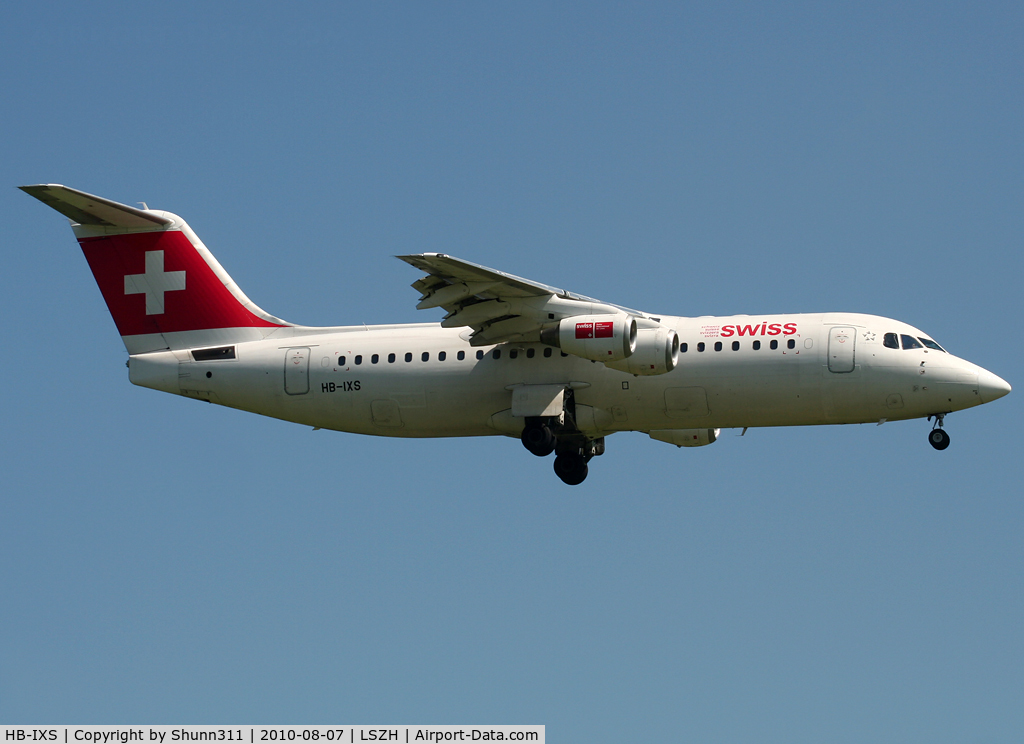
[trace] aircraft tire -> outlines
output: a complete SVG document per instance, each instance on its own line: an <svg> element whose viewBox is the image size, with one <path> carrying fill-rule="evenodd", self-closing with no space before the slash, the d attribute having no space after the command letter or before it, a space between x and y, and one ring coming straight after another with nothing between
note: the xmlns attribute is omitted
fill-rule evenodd
<svg viewBox="0 0 1024 744"><path fill-rule="evenodd" d="M554 451L556 444L556 438L548 427L544 425L531 425L524 428L521 436L521 440L525 448L533 454L539 457L544 457L550 454Z"/></svg>
<svg viewBox="0 0 1024 744"><path fill-rule="evenodd" d="M928 435L930 445L937 450L944 450L950 445L950 436L942 429L935 428Z"/></svg>
<svg viewBox="0 0 1024 744"><path fill-rule="evenodd" d="M557 456L554 462L554 469L556 474L562 481L568 485L579 485L585 480L588 474L588 466L586 460L580 455L573 453L564 453Z"/></svg>

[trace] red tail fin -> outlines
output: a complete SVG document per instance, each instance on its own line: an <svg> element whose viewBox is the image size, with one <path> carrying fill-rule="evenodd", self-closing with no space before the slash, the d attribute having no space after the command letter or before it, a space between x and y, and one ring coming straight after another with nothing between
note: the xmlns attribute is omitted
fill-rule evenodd
<svg viewBox="0 0 1024 744"><path fill-rule="evenodd" d="M100 237L82 237L79 241L109 309L122 336L241 327L274 327L278 325L254 314L236 298L181 230L164 231Z"/></svg>
<svg viewBox="0 0 1024 744"><path fill-rule="evenodd" d="M170 348L181 348L264 337L265 330L290 325L262 311L245 296L185 222L168 212L136 209L58 185L40 185L21 188L73 220L73 228L116 325L130 353Z"/></svg>

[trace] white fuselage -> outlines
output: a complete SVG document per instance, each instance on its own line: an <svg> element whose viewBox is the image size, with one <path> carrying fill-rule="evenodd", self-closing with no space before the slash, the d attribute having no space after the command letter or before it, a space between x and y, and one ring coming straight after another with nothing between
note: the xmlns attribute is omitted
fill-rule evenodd
<svg viewBox="0 0 1024 744"><path fill-rule="evenodd" d="M951 440L942 427L945 414L995 400L1011 391L1007 381L950 354L924 333L901 322L876 316L844 313L690 318L650 315L437 252L396 256L424 274L410 285L421 294L417 309L446 311L439 324L313 328L291 324L259 308L242 291L182 218L167 211L134 208L58 184L36 184L20 188L73 221L72 227L129 355L130 379L135 384L324 429L391 437L515 436L539 458L554 454L554 472L567 485L579 485L587 477L589 460L604 453L606 435L621 431L643 431L656 440L690 448L714 443L721 428L839 424L936 417L927 439L936 450L946 450Z"/></svg>
<svg viewBox="0 0 1024 744"><path fill-rule="evenodd" d="M472 348L466 329L444 329L436 324L328 328L288 328L265 339L234 344L234 358L196 361L190 351L170 351L131 356L131 381L141 385L320 428L385 436L420 437L518 435L525 423L511 415L512 388L519 385L564 385L574 391L578 429L591 438L622 431L860 423L916 418L963 409L986 402L987 370L940 350L889 348L882 344L885 333L926 335L902 322L870 315L833 313L778 316L662 317L661 322L676 331L683 346L676 369L662 375L634 376L535 342ZM792 322L800 331L784 336L777 329Z"/></svg>

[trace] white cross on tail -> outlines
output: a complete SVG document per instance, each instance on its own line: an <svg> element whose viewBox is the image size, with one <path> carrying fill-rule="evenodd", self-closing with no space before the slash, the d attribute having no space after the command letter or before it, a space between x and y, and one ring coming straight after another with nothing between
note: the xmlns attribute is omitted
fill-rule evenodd
<svg viewBox="0 0 1024 744"><path fill-rule="evenodd" d="M164 272L164 250L145 252L145 274L125 275L125 295L144 293L146 297L146 315L164 314L164 293L169 291L185 290L185 271Z"/></svg>

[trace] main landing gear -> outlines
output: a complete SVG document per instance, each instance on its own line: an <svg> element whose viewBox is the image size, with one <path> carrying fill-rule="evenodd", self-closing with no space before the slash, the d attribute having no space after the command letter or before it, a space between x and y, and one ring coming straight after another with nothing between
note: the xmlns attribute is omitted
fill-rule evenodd
<svg viewBox="0 0 1024 744"><path fill-rule="evenodd" d="M533 454L540 457L545 457L555 450L557 439L547 424L538 421L529 421L521 435L521 440L525 448Z"/></svg>
<svg viewBox="0 0 1024 744"><path fill-rule="evenodd" d="M934 415L936 420L933 429L929 432L928 439L931 446L937 450L944 450L950 445L950 437L943 429L944 418L945 414L940 413ZM928 418L929 422L933 416L929 416Z"/></svg>
<svg viewBox="0 0 1024 744"><path fill-rule="evenodd" d="M575 409L572 391L567 391L564 413L562 417L531 417L526 419L526 424L520 438L525 448L535 456L546 457L555 451L554 472L567 485L580 485L588 476L588 462L594 457L603 454L605 449L603 438L590 439L581 433L575 424Z"/></svg>
<svg viewBox="0 0 1024 744"><path fill-rule="evenodd" d="M566 441L560 441L554 463L554 471L561 480L568 485L578 485L584 481L588 473L588 461L594 457L604 454L605 448L604 438L590 440L580 436L570 438Z"/></svg>
<svg viewBox="0 0 1024 744"><path fill-rule="evenodd" d="M588 474L588 467L587 460L579 454L566 452L556 456L554 463L554 470L556 474L562 481L568 485L578 485L584 481Z"/></svg>
<svg viewBox="0 0 1024 744"><path fill-rule="evenodd" d="M588 474L588 463L593 457L604 453L604 439L591 440L576 432L566 432L556 436L549 425L530 421L521 433L521 440L525 448L536 456L545 457L553 452L557 453L554 462L554 472L567 485L578 485L584 481Z"/></svg>

